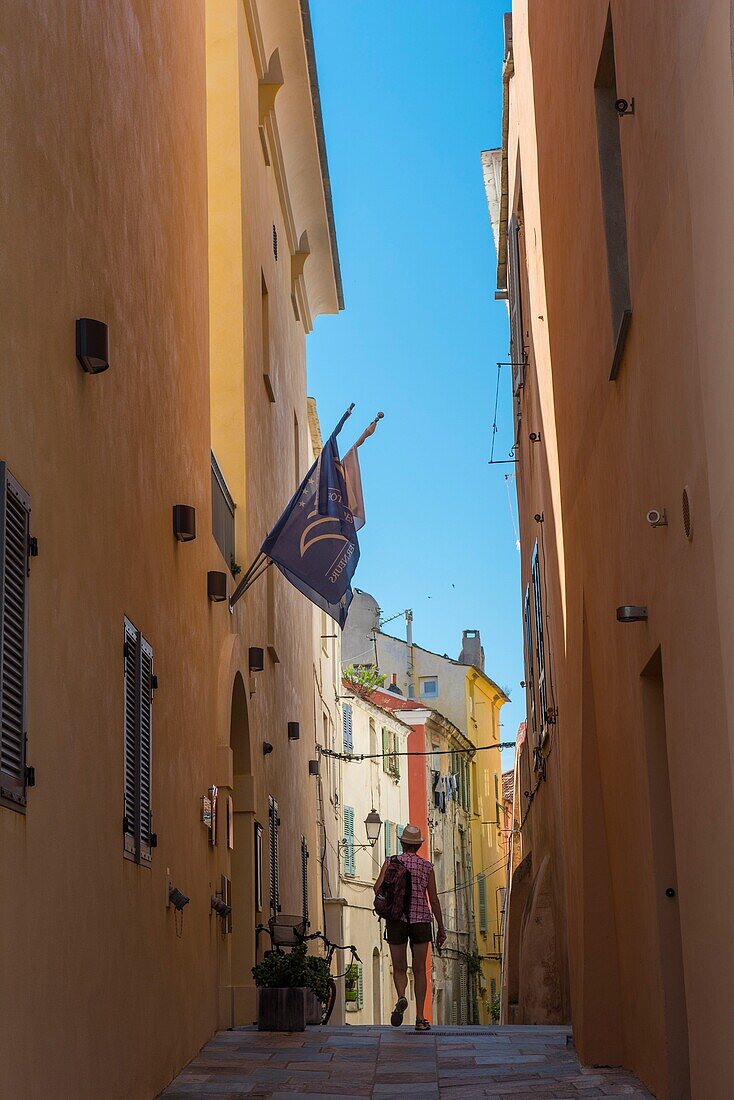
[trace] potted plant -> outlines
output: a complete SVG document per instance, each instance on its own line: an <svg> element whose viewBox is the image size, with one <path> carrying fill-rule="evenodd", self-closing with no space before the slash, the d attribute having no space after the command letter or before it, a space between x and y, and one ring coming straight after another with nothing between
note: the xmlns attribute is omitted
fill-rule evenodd
<svg viewBox="0 0 734 1100"><path fill-rule="evenodd" d="M319 1023L321 1019L320 1003L325 1003L328 998L328 987L329 970L325 959L307 955L306 944L296 946L288 953L277 951L270 952L252 970L255 983L259 990L258 1005L258 1029L272 1031L303 1031L308 1023Z"/></svg>

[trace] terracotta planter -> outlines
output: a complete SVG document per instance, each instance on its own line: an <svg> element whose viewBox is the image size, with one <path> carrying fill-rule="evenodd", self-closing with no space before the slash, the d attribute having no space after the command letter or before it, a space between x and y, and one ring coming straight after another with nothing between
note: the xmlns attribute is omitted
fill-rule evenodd
<svg viewBox="0 0 734 1100"><path fill-rule="evenodd" d="M303 987L265 987L259 989L258 1004L258 1030L287 1032L304 1031L306 1026L307 989Z"/></svg>
<svg viewBox="0 0 734 1100"><path fill-rule="evenodd" d="M306 1021L308 1025L320 1025L323 1012L323 1005L316 995L310 989L306 991L306 1013L307 1019Z"/></svg>

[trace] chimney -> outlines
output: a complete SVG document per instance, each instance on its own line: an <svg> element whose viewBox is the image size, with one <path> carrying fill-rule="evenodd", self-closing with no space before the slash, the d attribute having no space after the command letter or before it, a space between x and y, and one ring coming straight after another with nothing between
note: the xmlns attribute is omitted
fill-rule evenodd
<svg viewBox="0 0 734 1100"><path fill-rule="evenodd" d="M388 690L393 693L399 695L403 694L400 688L397 683L397 674L392 672L391 681Z"/></svg>
<svg viewBox="0 0 734 1100"><path fill-rule="evenodd" d="M471 665L484 672L484 652L481 642L479 630L464 630L462 636L462 647L458 662L464 665Z"/></svg>

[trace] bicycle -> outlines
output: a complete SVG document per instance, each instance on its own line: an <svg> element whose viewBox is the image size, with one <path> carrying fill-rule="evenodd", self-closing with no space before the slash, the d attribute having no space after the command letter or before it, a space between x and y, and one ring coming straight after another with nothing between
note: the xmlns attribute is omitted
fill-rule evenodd
<svg viewBox="0 0 734 1100"><path fill-rule="evenodd" d="M277 953L285 954L283 947L294 947L319 939L325 946L325 960L329 971L327 1000L323 1003L323 1009L320 1024L325 1027L331 1017L337 1000L337 979L345 977L352 963L362 963L354 945L340 945L330 941L320 930L310 934L305 932L307 925L302 917L288 918L280 915L278 919L271 918L267 925L259 924L256 929L257 934L267 932L271 942L271 950L265 954ZM331 966L334 955L337 950L350 952L350 964L343 973L331 974Z"/></svg>

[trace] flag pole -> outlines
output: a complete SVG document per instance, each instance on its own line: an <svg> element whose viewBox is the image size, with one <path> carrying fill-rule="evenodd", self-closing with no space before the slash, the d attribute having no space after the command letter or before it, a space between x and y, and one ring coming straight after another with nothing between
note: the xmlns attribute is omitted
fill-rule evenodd
<svg viewBox="0 0 734 1100"><path fill-rule="evenodd" d="M367 427L354 445L355 449L362 445L365 440L373 434L379 421L384 418L384 414L381 410Z"/></svg>
<svg viewBox="0 0 734 1100"><path fill-rule="evenodd" d="M229 609L232 611L237 602L250 586L272 563L266 559L264 553L260 552L245 573L229 600ZM267 560L267 565L263 566L265 560Z"/></svg>

